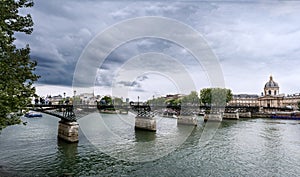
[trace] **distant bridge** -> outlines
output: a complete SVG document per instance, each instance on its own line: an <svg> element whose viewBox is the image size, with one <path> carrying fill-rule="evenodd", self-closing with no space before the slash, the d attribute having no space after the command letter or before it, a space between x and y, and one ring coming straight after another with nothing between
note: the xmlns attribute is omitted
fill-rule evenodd
<svg viewBox="0 0 300 177"><path fill-rule="evenodd" d="M122 111L131 111L136 114L135 123L135 127L149 130L156 131L156 122L154 117L159 114L164 113L164 111L170 111L174 113L178 116L177 124L184 124L197 125L197 121L193 115L200 113L201 111L210 112L216 110L224 109L224 107L216 107L191 105L183 106L161 105L152 105L152 106L143 104L121 105L70 105L66 104L60 105L55 105L35 104L27 106L29 109L51 115L57 117L61 119L58 126L58 137L63 139L69 142L79 142L78 133L79 125L77 122L78 119L87 115L94 112L108 111L112 111L117 113ZM225 112L249 112L254 113L259 111L259 107L241 106L225 106Z"/></svg>
<svg viewBox="0 0 300 177"><path fill-rule="evenodd" d="M77 105L69 105L67 104L59 105L32 104L27 107L32 110L48 114L59 118L65 121L73 122L82 117L92 112L95 112L103 110L118 110L131 111L137 114L147 114L156 115L160 113L165 109L173 110L179 115L186 115L197 114L201 111L208 111L212 109L220 109L224 107L218 107L190 105L185 106L159 105L151 105L153 106L143 104L127 105L87 105L83 104ZM225 108L225 112L250 112L252 113L259 112L259 106L226 106Z"/></svg>

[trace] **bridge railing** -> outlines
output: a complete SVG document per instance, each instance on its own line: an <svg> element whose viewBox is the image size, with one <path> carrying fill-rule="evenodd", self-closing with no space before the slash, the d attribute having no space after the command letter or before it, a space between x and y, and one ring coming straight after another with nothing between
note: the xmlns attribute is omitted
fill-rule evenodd
<svg viewBox="0 0 300 177"><path fill-rule="evenodd" d="M148 105L120 105L116 106L112 105L74 105L76 106L66 104L60 105L33 104L28 106L32 110L47 113L60 118L67 121L76 121L76 119L80 117L82 113L91 111L95 111L105 109L112 109L125 110L129 111L130 109L135 112L139 116L149 117L153 117L158 114L163 112L166 108L175 111L179 115L190 115L200 113L200 110L205 110L207 113L219 108L217 107L203 106L192 106L188 105L181 108L180 106L164 105L156 105L155 107L151 107ZM237 110L241 112L259 112L259 106L254 107L248 106L226 106L225 111L231 112Z"/></svg>
<svg viewBox="0 0 300 177"><path fill-rule="evenodd" d="M53 105L37 104L33 104L35 105L30 105L28 106L30 110L41 112L57 117L62 119L62 120L71 122L76 121L76 116L75 114L73 105Z"/></svg>

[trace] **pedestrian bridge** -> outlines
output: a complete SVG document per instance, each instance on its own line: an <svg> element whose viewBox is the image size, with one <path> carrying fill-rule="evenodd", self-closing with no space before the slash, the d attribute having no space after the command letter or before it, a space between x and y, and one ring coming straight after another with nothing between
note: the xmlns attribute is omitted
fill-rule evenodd
<svg viewBox="0 0 300 177"><path fill-rule="evenodd" d="M89 113L97 111L97 105L68 105L70 104L54 105L37 104L33 105L30 105L28 106L29 110L40 112L54 116L59 118L63 121L70 122L75 122L81 117L88 114Z"/></svg>
<svg viewBox="0 0 300 177"><path fill-rule="evenodd" d="M60 118L58 130L58 137L70 142L78 142L78 133L79 125L77 122L77 120L91 113L98 112L105 110L123 110L120 112L125 113L130 111L136 114L135 123L135 128L153 131L156 131L156 122L155 115L162 115L162 110L166 109L171 110L176 113L177 119L177 124L197 125L197 121L194 115L200 113L200 110L210 112L214 109L221 109L219 108L214 108L206 106L195 106L191 105L182 107L180 106L161 106L157 105L153 106L136 104L134 105L120 105L122 106L114 105L71 105L67 104L59 105L54 105L36 104L34 105L30 105L27 107L31 110L40 112L54 116ZM260 109L257 107L245 107L231 106L224 109L229 112L236 110L245 111L256 112Z"/></svg>

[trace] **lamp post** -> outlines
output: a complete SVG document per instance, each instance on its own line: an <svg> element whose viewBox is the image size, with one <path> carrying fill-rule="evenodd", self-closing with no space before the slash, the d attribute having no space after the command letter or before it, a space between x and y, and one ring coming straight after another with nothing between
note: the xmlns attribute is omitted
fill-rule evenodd
<svg viewBox="0 0 300 177"><path fill-rule="evenodd" d="M139 103L139 95L138 97L138 114L140 110Z"/></svg>
<svg viewBox="0 0 300 177"><path fill-rule="evenodd" d="M63 94L64 96L62 100L61 99L61 104L66 104L65 93L66 95L65 91Z"/></svg>
<svg viewBox="0 0 300 177"><path fill-rule="evenodd" d="M153 96L152 106L154 109L154 94Z"/></svg>
<svg viewBox="0 0 300 177"><path fill-rule="evenodd" d="M76 90L74 90L73 105L75 104L75 100Z"/></svg>

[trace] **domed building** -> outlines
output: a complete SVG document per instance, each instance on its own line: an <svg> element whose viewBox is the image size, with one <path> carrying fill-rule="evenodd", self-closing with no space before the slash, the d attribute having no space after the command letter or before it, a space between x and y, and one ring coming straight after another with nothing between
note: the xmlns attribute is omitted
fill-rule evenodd
<svg viewBox="0 0 300 177"><path fill-rule="evenodd" d="M260 110L266 112L283 111L289 109L297 110L298 109L298 102L300 102L300 93L296 94L292 94L285 96L286 95L280 93L279 90L280 88L278 83L274 81L273 77L271 76L270 75L269 81L266 82L264 86L264 90L261 94L261 96L254 94L234 94L232 100L227 104L231 106L252 107L260 107Z"/></svg>
<svg viewBox="0 0 300 177"><path fill-rule="evenodd" d="M271 75L269 81L265 84L264 89L264 95L258 98L259 105L260 107L271 108L271 107L274 108L282 107L283 100L284 96L284 94L279 94L279 87L278 83L274 81L272 76Z"/></svg>
<svg viewBox="0 0 300 177"><path fill-rule="evenodd" d="M273 95L278 95L279 93L279 87L278 83L274 81L272 76L270 76L270 80L265 84L264 89L264 95L271 95L275 96Z"/></svg>

